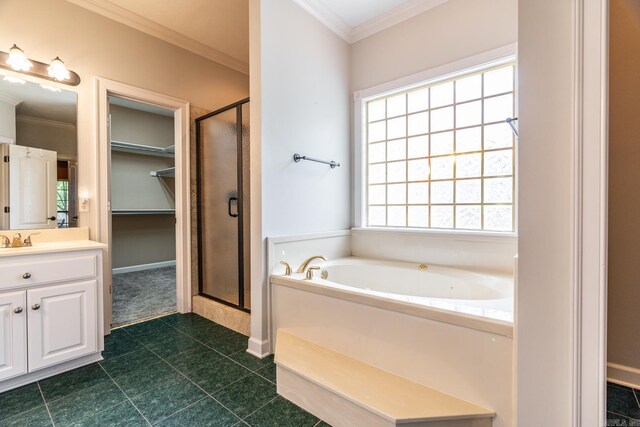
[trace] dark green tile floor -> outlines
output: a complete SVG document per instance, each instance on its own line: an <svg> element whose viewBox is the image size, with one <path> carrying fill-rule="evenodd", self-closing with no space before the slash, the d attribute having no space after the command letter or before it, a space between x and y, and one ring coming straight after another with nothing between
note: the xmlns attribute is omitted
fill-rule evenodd
<svg viewBox="0 0 640 427"><path fill-rule="evenodd" d="M260 360L246 353L247 338L195 314L175 314L115 330L105 340L104 361L61 374L11 391L0 394L0 427L77 426L105 427L110 426L228 426L303 427L328 426L317 418L276 394L275 367L272 357Z"/></svg>

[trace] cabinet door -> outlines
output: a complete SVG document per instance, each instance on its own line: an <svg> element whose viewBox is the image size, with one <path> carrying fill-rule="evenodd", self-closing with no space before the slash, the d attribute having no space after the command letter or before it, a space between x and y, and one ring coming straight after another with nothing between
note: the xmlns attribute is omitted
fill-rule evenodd
<svg viewBox="0 0 640 427"><path fill-rule="evenodd" d="M97 348L97 311L96 294L97 282L93 280L40 288L27 291L28 321L28 350L29 372L95 352Z"/></svg>
<svg viewBox="0 0 640 427"><path fill-rule="evenodd" d="M26 293L25 291L0 294L0 381L15 376L26 373L27 369L27 353L26 330L27 326Z"/></svg>

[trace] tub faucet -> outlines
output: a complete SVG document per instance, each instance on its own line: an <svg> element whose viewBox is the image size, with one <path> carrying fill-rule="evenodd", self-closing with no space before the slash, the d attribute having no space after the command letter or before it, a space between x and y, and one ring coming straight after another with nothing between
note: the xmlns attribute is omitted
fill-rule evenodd
<svg viewBox="0 0 640 427"><path fill-rule="evenodd" d="M324 261L328 261L326 260L328 259L323 256L312 256L304 261L296 271L296 273L304 273L307 268L311 262L317 259L320 259Z"/></svg>

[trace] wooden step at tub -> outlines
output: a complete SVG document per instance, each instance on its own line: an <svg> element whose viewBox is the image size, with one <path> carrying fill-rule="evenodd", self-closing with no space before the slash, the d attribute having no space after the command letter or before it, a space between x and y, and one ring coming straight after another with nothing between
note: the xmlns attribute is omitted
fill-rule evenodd
<svg viewBox="0 0 640 427"><path fill-rule="evenodd" d="M335 427L363 427L392 426L421 427L491 427L495 412L403 378L295 336L284 330L278 330L275 357L277 368L277 390L279 394Z"/></svg>

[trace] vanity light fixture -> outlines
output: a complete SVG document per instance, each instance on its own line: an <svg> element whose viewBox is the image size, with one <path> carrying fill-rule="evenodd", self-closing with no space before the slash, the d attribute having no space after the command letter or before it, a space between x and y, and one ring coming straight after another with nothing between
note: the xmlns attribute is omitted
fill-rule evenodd
<svg viewBox="0 0 640 427"><path fill-rule="evenodd" d="M57 81L62 81L67 80L71 77L69 71L66 67L63 61L59 57L55 57L51 62L48 68L48 75Z"/></svg>
<svg viewBox="0 0 640 427"><path fill-rule="evenodd" d="M23 50L19 48L15 43L10 49L6 63L11 66L12 69L16 71L22 71L29 72L33 67L33 63L28 59Z"/></svg>
<svg viewBox="0 0 640 427"><path fill-rule="evenodd" d="M22 49L15 44L10 48L8 53L0 51L0 68L29 75L56 82L72 86L77 86L81 81L78 74L68 69L62 60L57 56L48 64L34 60L29 60Z"/></svg>

